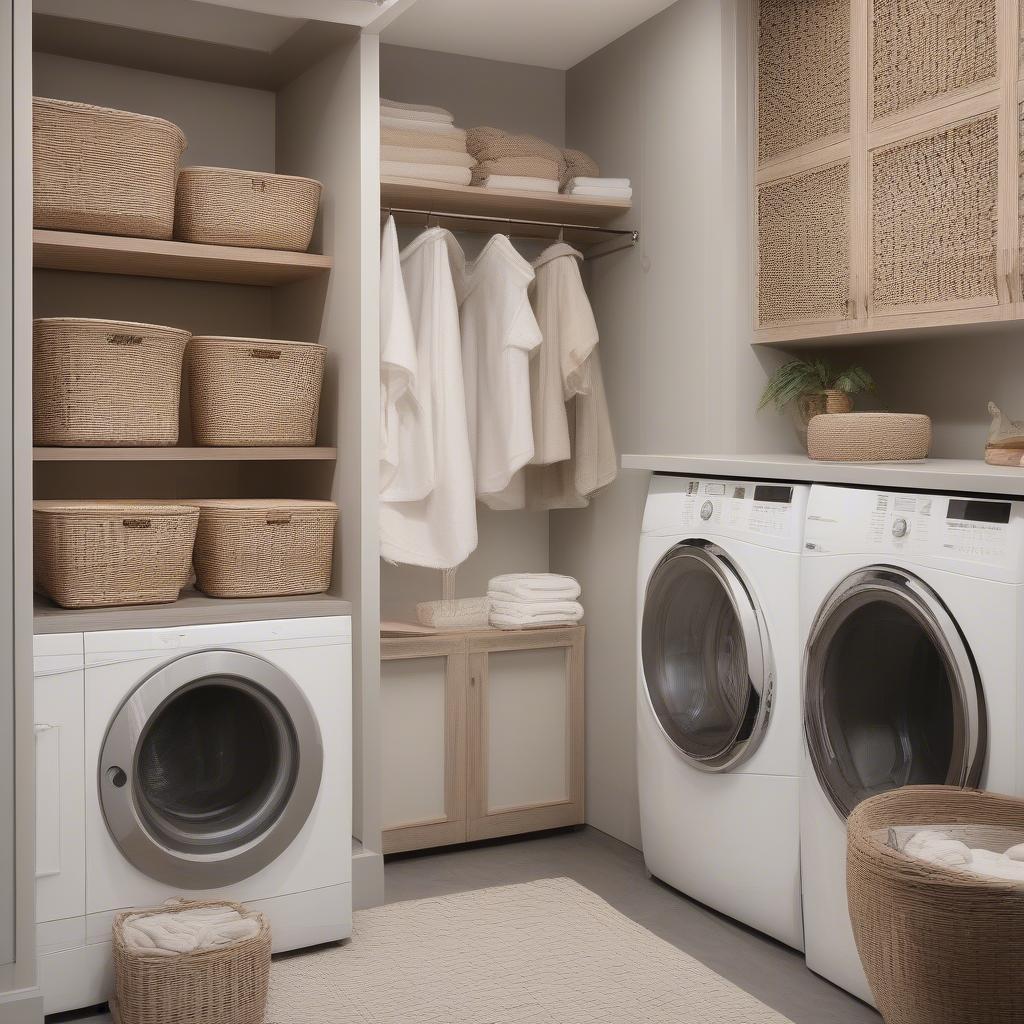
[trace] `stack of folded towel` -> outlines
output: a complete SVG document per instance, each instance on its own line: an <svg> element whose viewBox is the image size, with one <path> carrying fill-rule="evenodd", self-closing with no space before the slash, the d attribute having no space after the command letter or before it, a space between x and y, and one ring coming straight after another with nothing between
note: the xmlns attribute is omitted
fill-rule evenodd
<svg viewBox="0 0 1024 1024"><path fill-rule="evenodd" d="M583 618L583 608L578 602L581 589L579 583L570 577L551 574L507 574L490 579L488 595L491 601L490 624L499 629L526 629L544 626L574 625Z"/></svg>
<svg viewBox="0 0 1024 1024"><path fill-rule="evenodd" d="M550 193L558 193L565 165L561 148L531 135L513 135L493 127L477 127L467 131L467 149L478 162L472 176L472 184L485 188Z"/></svg>
<svg viewBox="0 0 1024 1024"><path fill-rule="evenodd" d="M126 917L122 925L122 935L127 948L136 954L158 956L174 956L229 946L253 937L260 931L260 922L256 913L245 917L230 907L215 906L211 907L195 907L156 914L144 913Z"/></svg>
<svg viewBox="0 0 1024 1024"><path fill-rule="evenodd" d="M563 190L566 195L619 200L628 200L632 198L631 182L629 178L615 178L584 176L575 176L568 181Z"/></svg>
<svg viewBox="0 0 1024 1024"><path fill-rule="evenodd" d="M476 160L467 152L465 131L454 126L454 116L440 107L403 103L381 99L381 174L385 177L397 177L422 183L470 184Z"/></svg>

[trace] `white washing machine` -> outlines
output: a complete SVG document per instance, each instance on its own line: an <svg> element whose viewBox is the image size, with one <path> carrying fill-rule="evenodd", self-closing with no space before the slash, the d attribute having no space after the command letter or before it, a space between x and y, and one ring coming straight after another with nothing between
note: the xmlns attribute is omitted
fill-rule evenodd
<svg viewBox="0 0 1024 1024"><path fill-rule="evenodd" d="M351 621L347 616L297 620L44 636L35 640L38 852L37 912L41 983L47 1014L105 1002L112 988L110 930L115 911L157 904L174 895L224 896L268 913L276 952L348 938L351 931Z"/></svg>
<svg viewBox="0 0 1024 1024"><path fill-rule="evenodd" d="M979 785L1005 794L1024 793L1021 636L1024 612L1024 505L1006 500L814 486L809 502L801 585L801 623L806 645L804 693L807 758L801 782L801 845L806 954L809 968L867 1002L873 1001L854 943L846 899L846 818L859 801L893 788L916 784Z"/></svg>
<svg viewBox="0 0 1024 1024"><path fill-rule="evenodd" d="M797 615L800 553L808 487L787 484L658 476L652 477L639 551L638 773L642 834L645 862L651 874L699 901L796 948L802 948L799 868L800 668Z"/></svg>

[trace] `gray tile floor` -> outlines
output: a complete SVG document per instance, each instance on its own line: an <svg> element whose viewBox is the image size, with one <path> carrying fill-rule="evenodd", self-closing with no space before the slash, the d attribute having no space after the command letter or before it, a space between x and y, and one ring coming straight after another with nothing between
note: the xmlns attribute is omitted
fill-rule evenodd
<svg viewBox="0 0 1024 1024"><path fill-rule="evenodd" d="M623 913L718 972L798 1024L880 1024L881 1018L871 1009L807 971L800 955L700 906L647 876L640 853L592 828L527 839L391 859L386 866L387 902L396 902L548 877L567 876L594 891ZM106 1015L50 1018L50 1022L74 1020L79 1024L108 1024L110 1017Z"/></svg>

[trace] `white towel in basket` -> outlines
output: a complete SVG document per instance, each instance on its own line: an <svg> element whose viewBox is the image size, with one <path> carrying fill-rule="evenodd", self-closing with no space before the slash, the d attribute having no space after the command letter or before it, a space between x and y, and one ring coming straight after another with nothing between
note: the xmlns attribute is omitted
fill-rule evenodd
<svg viewBox="0 0 1024 1024"><path fill-rule="evenodd" d="M132 953L144 955L174 956L227 946L253 937L259 932L259 919L254 915L246 918L230 907L197 907L151 915L140 914L127 917L122 924L122 934L126 945Z"/></svg>

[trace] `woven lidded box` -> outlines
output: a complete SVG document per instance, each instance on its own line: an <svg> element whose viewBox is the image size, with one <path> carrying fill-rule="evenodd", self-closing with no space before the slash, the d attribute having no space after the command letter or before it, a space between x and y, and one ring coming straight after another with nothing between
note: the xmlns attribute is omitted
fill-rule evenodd
<svg viewBox="0 0 1024 1024"><path fill-rule="evenodd" d="M807 433L808 455L813 459L823 461L874 462L889 461L915 461L927 458L931 444L931 420L926 414L865 413L821 414L813 417L808 424Z"/></svg>

